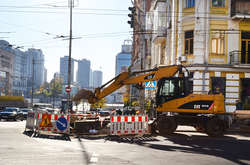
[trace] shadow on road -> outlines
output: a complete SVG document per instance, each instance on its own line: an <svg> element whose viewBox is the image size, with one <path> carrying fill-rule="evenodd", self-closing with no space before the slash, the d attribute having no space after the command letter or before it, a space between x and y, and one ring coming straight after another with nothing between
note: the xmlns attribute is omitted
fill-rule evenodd
<svg viewBox="0 0 250 165"><path fill-rule="evenodd" d="M80 138L90 140L95 140L106 139L107 137L107 135L76 135L76 138Z"/></svg>
<svg viewBox="0 0 250 165"><path fill-rule="evenodd" d="M30 131L24 131L23 134L28 136L30 137L39 138L43 138L55 140L60 140L71 141L70 137L66 135L49 134L35 134L34 132Z"/></svg>
<svg viewBox="0 0 250 165"><path fill-rule="evenodd" d="M219 138L213 138L206 136L201 136L197 135L189 136L183 134L179 134L177 133L175 134L170 136L166 136L164 140L170 141L176 144L181 145L179 146L167 145L143 143L139 144L140 145L154 149L166 151L171 151L175 152L175 151L187 153L201 154L214 156L223 158L231 161L236 163L240 165L248 165L240 160L245 160L250 161L250 141L246 140L239 140L235 138L226 136Z"/></svg>
<svg viewBox="0 0 250 165"><path fill-rule="evenodd" d="M80 145L82 150L83 156L83 160L86 164L86 165L90 164L90 158L89 154L86 149L83 142L82 143L81 137L78 136L77 138L78 138L79 145Z"/></svg>

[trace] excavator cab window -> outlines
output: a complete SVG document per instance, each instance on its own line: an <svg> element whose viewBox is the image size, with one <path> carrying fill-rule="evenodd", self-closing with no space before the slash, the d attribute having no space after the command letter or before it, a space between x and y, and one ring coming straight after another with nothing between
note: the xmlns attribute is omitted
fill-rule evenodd
<svg viewBox="0 0 250 165"><path fill-rule="evenodd" d="M173 77L171 78L164 78L158 81L158 89L156 99L156 104L159 105L163 104L163 103L171 100L174 99L186 96L187 92L187 88L185 84L185 78Z"/></svg>

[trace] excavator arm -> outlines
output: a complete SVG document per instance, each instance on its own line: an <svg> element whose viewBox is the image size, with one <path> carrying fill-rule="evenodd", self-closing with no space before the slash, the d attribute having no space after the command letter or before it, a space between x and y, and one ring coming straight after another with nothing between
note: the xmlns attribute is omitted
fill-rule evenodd
<svg viewBox="0 0 250 165"><path fill-rule="evenodd" d="M100 87L95 89L94 93L91 91L85 89L81 89L74 97L73 100L76 101L83 99L87 99L89 103L93 104L94 103L112 93L120 88L125 85L137 84L140 83L148 81L158 80L164 77L168 78L174 76L177 72L182 73L182 66L180 65L174 65L170 66L166 66L143 71L133 72L123 72L105 84Z"/></svg>

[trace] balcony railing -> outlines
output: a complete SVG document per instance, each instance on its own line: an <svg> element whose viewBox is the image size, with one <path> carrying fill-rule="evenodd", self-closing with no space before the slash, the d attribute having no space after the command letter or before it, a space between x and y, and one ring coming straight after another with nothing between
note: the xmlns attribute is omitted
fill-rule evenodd
<svg viewBox="0 0 250 165"><path fill-rule="evenodd" d="M234 19L241 18L250 19L250 1L248 0L232 0L231 7L231 17Z"/></svg>
<svg viewBox="0 0 250 165"><path fill-rule="evenodd" d="M233 51L229 53L230 59L230 64L236 65L239 64L250 64L250 51L240 51L234 50L236 51Z"/></svg>

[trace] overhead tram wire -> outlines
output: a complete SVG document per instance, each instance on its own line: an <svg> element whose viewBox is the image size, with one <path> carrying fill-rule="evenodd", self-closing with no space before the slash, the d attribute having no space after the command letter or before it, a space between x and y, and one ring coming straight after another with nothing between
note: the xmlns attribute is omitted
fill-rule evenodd
<svg viewBox="0 0 250 165"><path fill-rule="evenodd" d="M19 25L11 23L1 20L0 21L1 22L7 25L11 26L15 26L15 27L28 29L35 32L41 33L45 35L48 35L57 36L57 34L55 34L48 32L43 31L35 29L36 28L32 28L27 26Z"/></svg>
<svg viewBox="0 0 250 165"><path fill-rule="evenodd" d="M131 31L127 31L129 32L125 32L107 33L101 33L91 34L79 35L77 36L82 37L81 39L101 38L112 38L119 37L125 35L133 35L133 32ZM222 30L216 29L218 30L206 31L201 31L200 30L199 35L205 35L209 33L211 34L215 33L222 34L237 34L241 33L237 30ZM35 43L38 43L38 45L47 45L45 44L52 45L49 43L54 42L55 42L55 39L44 39L46 40L41 40L28 42L22 43L17 45L24 45L24 47L28 47L28 46L30 42L31 46ZM164 32L156 30L152 31L134 31L135 36L136 35L145 34L155 34L164 33ZM173 34L184 34L184 32L176 32ZM59 38L57 39L62 39L61 41L65 39L63 38ZM57 42L60 42L60 40L57 40ZM47 42L45 43L39 43L41 42ZM170 30L169 32L171 32Z"/></svg>
<svg viewBox="0 0 250 165"><path fill-rule="evenodd" d="M13 10L0 10L0 13L13 13L30 14L28 13L37 14L67 14L67 12L61 11L33 11ZM72 13L79 15L89 15L106 16L127 16L127 13L106 13L88 12L79 12L75 11ZM210 17L202 16L188 15L187 18L201 19L218 20L227 20L231 19L225 16L220 17L208 16ZM170 17L170 18L174 16L168 15L158 15L158 17L166 18ZM145 13L144 15L143 13L142 16L146 17ZM177 17L179 16L175 16L173 17Z"/></svg>
<svg viewBox="0 0 250 165"><path fill-rule="evenodd" d="M63 7L65 6L57 6L47 7L31 6L6 6L0 5L0 8L11 8L20 9L18 8L27 9L42 9L57 10L57 9L60 10L66 10L67 8L67 6ZM81 8L77 7L75 8L74 9L74 10L85 11L103 11L118 12L128 12L128 10L117 9L99 8Z"/></svg>
<svg viewBox="0 0 250 165"><path fill-rule="evenodd" d="M66 5L65 7L56 6L50 7L46 7L30 6L6 6L0 5L0 8L19 8L36 9L40 9L57 10L65 10L67 9ZM127 15L128 10L111 9L92 8L74 8L75 11L79 10L80 11L102 11L119 12L126 12ZM167 14L171 14L172 12L171 10L167 11L158 11L157 13ZM177 12L175 11L174 13L180 14L178 13L187 14L193 14L194 12L185 11L181 12ZM202 14L210 14L210 12L196 12L194 13ZM164 16L158 15L158 17L173 17L171 16ZM212 14L223 14L220 12L216 12ZM155 13L150 11L145 13L148 13L146 14ZM27 12L25 11L19 11L22 12ZM145 14L141 14L144 16L145 16ZM95 14L99 14L97 13L92 13ZM81 13L81 14L85 14L85 13ZM88 13L86 13L86 14L90 14ZM29 12L31 11L26 11ZM111 14L113 13L108 13ZM101 12L100 14L102 14ZM176 17L178 17L177 15Z"/></svg>
<svg viewBox="0 0 250 165"><path fill-rule="evenodd" d="M28 13L37 14L67 14L67 12L65 11L33 11L35 10L30 11L26 10L27 11L21 10L0 10L0 13L19 13L30 14ZM75 11L72 13L82 15L99 15L103 16L105 15L120 16L127 16L127 13L105 13L89 12L77 12Z"/></svg>

